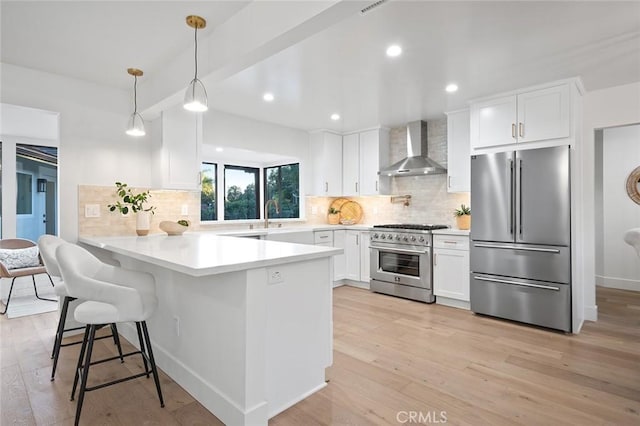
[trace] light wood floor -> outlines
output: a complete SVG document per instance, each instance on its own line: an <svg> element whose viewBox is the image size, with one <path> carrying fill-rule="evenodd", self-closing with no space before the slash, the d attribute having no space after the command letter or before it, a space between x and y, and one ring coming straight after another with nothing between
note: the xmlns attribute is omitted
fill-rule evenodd
<svg viewBox="0 0 640 426"><path fill-rule="evenodd" d="M410 424L407 417L413 410L416 419L446 421L451 424L600 425L605 424L640 425L640 293L600 288L597 292L600 322L586 324L580 336L567 335L474 315L467 311L436 305L428 305L370 293L359 289L343 287L334 290L334 365L328 370L329 386L272 419L271 425L339 425ZM0 425L65 425L73 423L75 403L68 400L78 347L63 348L56 381L49 381L51 363L50 356L56 318L54 313L10 320L0 317L1 405ZM88 393L82 415L82 425L214 425L222 423L164 374L161 382L167 407L160 409L152 380L140 379ZM124 365L118 363L93 367L90 381L115 378L126 368L137 371L143 367L133 358L128 358ZM114 346L106 339L97 343L96 354L114 354Z"/></svg>

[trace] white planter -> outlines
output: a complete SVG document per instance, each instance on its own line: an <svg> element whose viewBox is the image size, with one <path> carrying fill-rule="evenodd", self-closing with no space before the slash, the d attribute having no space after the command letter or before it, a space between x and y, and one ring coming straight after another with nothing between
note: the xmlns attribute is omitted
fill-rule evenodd
<svg viewBox="0 0 640 426"><path fill-rule="evenodd" d="M144 236L148 235L150 228L150 218L151 214L147 211L140 211L136 213L136 232L138 236Z"/></svg>

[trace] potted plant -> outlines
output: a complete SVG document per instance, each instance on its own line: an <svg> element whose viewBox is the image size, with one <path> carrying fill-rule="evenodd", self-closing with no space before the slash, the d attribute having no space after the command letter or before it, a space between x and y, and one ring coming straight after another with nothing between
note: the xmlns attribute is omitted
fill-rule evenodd
<svg viewBox="0 0 640 426"><path fill-rule="evenodd" d="M330 207L328 211L328 223L332 225L336 225L339 224L340 218L340 210L337 209L333 207Z"/></svg>
<svg viewBox="0 0 640 426"><path fill-rule="evenodd" d="M118 210L121 214L126 215L131 211L136 214L136 234L143 237L149 233L150 223L150 215L155 213L155 206L146 207L143 205L147 202L151 195L149 190L137 194L132 191L126 183L116 182L117 194L121 199L115 203L107 205L111 212Z"/></svg>
<svg viewBox="0 0 640 426"><path fill-rule="evenodd" d="M470 229L471 217L471 209L463 204L462 204L460 208L456 209L454 213L456 217L457 225L458 229L462 230L466 230Z"/></svg>

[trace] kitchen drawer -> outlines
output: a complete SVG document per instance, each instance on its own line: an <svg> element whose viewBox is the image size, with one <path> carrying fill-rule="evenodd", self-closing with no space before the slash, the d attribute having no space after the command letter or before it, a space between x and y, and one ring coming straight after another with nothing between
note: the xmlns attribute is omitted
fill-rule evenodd
<svg viewBox="0 0 640 426"><path fill-rule="evenodd" d="M571 271L570 248L557 246L542 246L507 243L490 243L473 241L470 254L471 271L478 273L489 273L509 277L525 277L536 280L569 284L571 280Z"/></svg>
<svg viewBox="0 0 640 426"><path fill-rule="evenodd" d="M315 231L314 234L314 243L318 244L319 243L325 243L329 242L329 243L333 244L333 231Z"/></svg>
<svg viewBox="0 0 640 426"><path fill-rule="evenodd" d="M469 236L451 235L434 235L433 242L434 248L438 248L458 250L469 250Z"/></svg>
<svg viewBox="0 0 640 426"><path fill-rule="evenodd" d="M561 330L571 332L571 296L570 285L512 278L473 273L471 273L470 294L470 307L473 312Z"/></svg>

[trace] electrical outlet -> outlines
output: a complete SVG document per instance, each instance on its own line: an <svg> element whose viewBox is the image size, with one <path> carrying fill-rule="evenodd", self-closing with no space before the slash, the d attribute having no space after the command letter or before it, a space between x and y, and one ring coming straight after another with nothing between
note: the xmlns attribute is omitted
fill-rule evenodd
<svg viewBox="0 0 640 426"><path fill-rule="evenodd" d="M187 204L183 204L181 207L181 215L188 215L189 213L188 205Z"/></svg>
<svg viewBox="0 0 640 426"><path fill-rule="evenodd" d="M274 284L283 282L283 277L281 271L276 269L269 269L268 272L268 280L269 284Z"/></svg>
<svg viewBox="0 0 640 426"><path fill-rule="evenodd" d="M175 332L176 336L180 336L180 319L178 316L174 316L173 319L174 320Z"/></svg>
<svg viewBox="0 0 640 426"><path fill-rule="evenodd" d="M89 204L85 205L85 217L88 218L99 218L100 216L100 205L98 204Z"/></svg>

